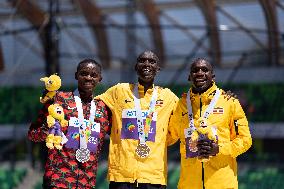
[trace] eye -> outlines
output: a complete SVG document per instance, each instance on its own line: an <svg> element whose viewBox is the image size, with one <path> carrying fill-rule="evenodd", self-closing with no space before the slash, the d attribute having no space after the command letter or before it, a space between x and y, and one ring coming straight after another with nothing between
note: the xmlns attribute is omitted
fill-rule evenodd
<svg viewBox="0 0 284 189"><path fill-rule="evenodd" d="M54 82L50 80L49 81L48 79L48 83L51 84Z"/></svg>
<svg viewBox="0 0 284 189"><path fill-rule="evenodd" d="M191 70L192 73L196 73L200 70L196 68L195 68Z"/></svg>
<svg viewBox="0 0 284 189"><path fill-rule="evenodd" d="M158 62L154 59L150 58L139 58L138 61L140 63L145 63L147 60L150 64L154 64Z"/></svg>
<svg viewBox="0 0 284 189"><path fill-rule="evenodd" d="M96 73L94 73L90 76L93 78L97 78L98 76L98 74Z"/></svg>
<svg viewBox="0 0 284 189"><path fill-rule="evenodd" d="M79 73L81 74L79 75L83 76L87 76L88 74L88 73L83 71Z"/></svg>

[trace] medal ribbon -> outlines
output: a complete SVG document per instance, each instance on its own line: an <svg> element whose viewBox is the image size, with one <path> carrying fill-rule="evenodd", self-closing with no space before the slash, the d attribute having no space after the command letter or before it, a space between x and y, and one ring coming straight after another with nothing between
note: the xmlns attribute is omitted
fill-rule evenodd
<svg viewBox="0 0 284 189"><path fill-rule="evenodd" d="M216 105L217 101L221 94L220 90L218 89L217 89L214 96L209 105L204 113L202 117L206 119L208 119L209 115L211 114L213 110L215 105ZM190 98L190 89L187 94L187 99L186 97L187 105L188 113L189 123L189 127L193 129L195 129L194 122L192 107L191 101Z"/></svg>
<svg viewBox="0 0 284 189"><path fill-rule="evenodd" d="M87 125L88 123L84 121L83 108L81 100L79 96L79 93L77 88L74 93L74 95L76 106L78 113L78 117L80 125L79 129L80 139L80 149L87 149L87 140L88 140L86 136L86 131ZM91 103L90 114L89 119L91 125L94 121L96 109L96 106L94 100L92 100Z"/></svg>
<svg viewBox="0 0 284 189"><path fill-rule="evenodd" d="M148 135L150 128L152 120L152 117L155 110L155 108L157 97L157 91L155 87L153 87L153 92L150 103L145 122L145 127L144 125L140 101L138 90L138 84L134 86L134 101L136 113L138 129L138 132L139 140L141 144L145 144L148 137ZM146 129L144 128L147 127Z"/></svg>

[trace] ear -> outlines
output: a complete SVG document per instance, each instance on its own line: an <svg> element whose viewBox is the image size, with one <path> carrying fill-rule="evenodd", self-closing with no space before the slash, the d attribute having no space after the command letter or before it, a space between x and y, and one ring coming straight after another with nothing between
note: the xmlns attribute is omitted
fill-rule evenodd
<svg viewBox="0 0 284 189"><path fill-rule="evenodd" d="M78 76L76 75L79 73L75 72L75 79L78 80Z"/></svg>
<svg viewBox="0 0 284 189"><path fill-rule="evenodd" d="M159 65L157 71L158 73L161 69L161 67Z"/></svg>
<svg viewBox="0 0 284 189"><path fill-rule="evenodd" d="M191 79L191 77L190 79L191 75L188 76L188 80L190 83Z"/></svg>
<svg viewBox="0 0 284 189"><path fill-rule="evenodd" d="M137 71L137 62L135 65L135 69L134 67L135 71Z"/></svg>
<svg viewBox="0 0 284 189"><path fill-rule="evenodd" d="M100 75L99 83L100 82L102 81L102 76Z"/></svg>

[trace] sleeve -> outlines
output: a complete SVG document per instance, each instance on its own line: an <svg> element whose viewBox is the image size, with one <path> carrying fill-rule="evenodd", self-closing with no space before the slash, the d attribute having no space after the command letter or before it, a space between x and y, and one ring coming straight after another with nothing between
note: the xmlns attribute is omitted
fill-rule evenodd
<svg viewBox="0 0 284 189"><path fill-rule="evenodd" d="M180 115L181 115L180 109L181 101L179 101L175 103L173 110L170 117L169 122L167 138L167 144L168 146L172 145L177 142L180 137L180 127L181 125L177 123L181 123L181 119Z"/></svg>
<svg viewBox="0 0 284 189"><path fill-rule="evenodd" d="M114 105L116 101L117 97L117 88L118 88L116 84L115 86L114 86L110 88L104 93L95 97L95 99L97 99L101 100L107 105L110 110L114 109Z"/></svg>
<svg viewBox="0 0 284 189"><path fill-rule="evenodd" d="M104 101L99 101L98 104L100 107L100 111L102 112L102 116L99 119L99 121L101 125L100 139L100 140L104 140L104 136L105 138L106 134L108 134L110 133L111 119L111 112L107 106L102 102ZM99 153L101 151L103 142L100 142L98 146L97 153Z"/></svg>
<svg viewBox="0 0 284 189"><path fill-rule="evenodd" d="M226 155L230 155L235 158L236 157L241 154L245 152L251 147L252 143L252 139L249 128L247 119L243 110L238 100L234 99L233 103L233 108L232 117L230 123L230 134L231 142L220 146L220 153Z"/></svg>
<svg viewBox="0 0 284 189"><path fill-rule="evenodd" d="M46 103L45 103L43 107L39 111L37 119L33 122L31 124L28 131L28 138L33 141L36 142L40 142L45 141L46 137L48 134L48 132L49 128L47 127L46 118L48 115L48 107L52 102L50 101Z"/></svg>
<svg viewBox="0 0 284 189"><path fill-rule="evenodd" d="M105 133L106 134L110 135L111 127L112 114L109 108L104 103L103 110L104 108L103 118L104 116L103 126L103 130Z"/></svg>

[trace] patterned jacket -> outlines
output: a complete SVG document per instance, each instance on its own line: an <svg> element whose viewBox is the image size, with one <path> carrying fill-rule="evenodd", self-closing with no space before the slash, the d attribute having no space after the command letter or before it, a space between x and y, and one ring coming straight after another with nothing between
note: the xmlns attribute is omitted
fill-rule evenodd
<svg viewBox="0 0 284 189"><path fill-rule="evenodd" d="M95 120L96 123L100 123L100 129L99 136L97 141L98 143L96 152L91 152L89 161L82 163L78 162L75 157L76 149L72 148L67 148L67 145L63 145L63 150L53 149L48 149L48 157L45 165L44 182L44 188L85 188L94 188L96 181L96 175L99 155L101 150L104 138L110 129L109 116L110 111L107 108L103 101L95 100L96 107ZM48 114L47 108L53 102L47 102L39 112L37 120L30 125L28 135L29 139L35 142L40 142L45 141L49 129L46 123L46 117ZM54 101L62 106L64 110L66 120L70 120L70 117L78 117L76 105L73 92L58 92ZM71 138L76 142L74 138L74 133L70 132L70 126L60 128L68 139L69 142ZM91 102L86 104L82 103L83 108L83 112L85 119L89 119ZM89 142L88 147L89 149Z"/></svg>

